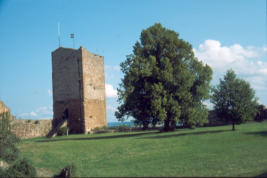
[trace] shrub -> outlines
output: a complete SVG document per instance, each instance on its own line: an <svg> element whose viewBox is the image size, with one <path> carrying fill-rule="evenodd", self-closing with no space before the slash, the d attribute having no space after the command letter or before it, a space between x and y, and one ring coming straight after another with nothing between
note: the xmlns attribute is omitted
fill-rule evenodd
<svg viewBox="0 0 267 178"><path fill-rule="evenodd" d="M0 115L0 146L0 158L9 163L10 163L16 160L18 156L18 150L15 146L15 142L16 144L19 140L16 136L16 135L11 132L10 115L9 113L4 113Z"/></svg>
<svg viewBox="0 0 267 178"><path fill-rule="evenodd" d="M35 124L39 124L40 122L41 121L37 120L33 123Z"/></svg>
<svg viewBox="0 0 267 178"><path fill-rule="evenodd" d="M104 127L97 127L92 130L93 133L105 133L109 132L109 131L107 126L102 126Z"/></svg>
<svg viewBox="0 0 267 178"><path fill-rule="evenodd" d="M73 165L69 165L71 166L67 166L61 170L61 171L58 175L54 175L54 178L66 178L75 177L75 166Z"/></svg>
<svg viewBox="0 0 267 178"><path fill-rule="evenodd" d="M19 160L15 162L12 166L7 169L6 173L6 177L35 177L37 176L35 168L24 158L24 159Z"/></svg>
<svg viewBox="0 0 267 178"><path fill-rule="evenodd" d="M129 131L130 127L127 125L126 125L122 124L124 125L119 125L117 128L118 131L120 132L124 132Z"/></svg>
<svg viewBox="0 0 267 178"><path fill-rule="evenodd" d="M60 136L67 135L67 130L68 128L66 126L64 127L59 128L57 132L57 136Z"/></svg>
<svg viewBox="0 0 267 178"><path fill-rule="evenodd" d="M6 173L5 170L0 167L0 177L6 177Z"/></svg>

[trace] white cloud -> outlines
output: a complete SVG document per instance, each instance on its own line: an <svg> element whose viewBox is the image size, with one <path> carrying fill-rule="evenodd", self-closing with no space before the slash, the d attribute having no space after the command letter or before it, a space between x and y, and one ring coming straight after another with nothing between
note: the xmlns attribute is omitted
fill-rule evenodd
<svg viewBox="0 0 267 178"><path fill-rule="evenodd" d="M109 84L105 84L106 92L106 97L110 98L114 98L117 97L117 90L113 88L113 86Z"/></svg>
<svg viewBox="0 0 267 178"><path fill-rule="evenodd" d="M38 119L43 119L47 118L45 119L50 118L50 120L53 116L53 114L52 107L49 107L44 106L40 107L35 110L28 113L23 113L18 115L18 116L23 118Z"/></svg>
<svg viewBox="0 0 267 178"><path fill-rule="evenodd" d="M256 90L262 90L267 88L267 62L260 59L266 55L267 49L262 47L262 48L250 46L248 47L244 47L238 44L234 44L229 46L223 46L219 41L213 40L207 40L203 42L205 43L200 44L198 48L193 50L198 59L211 66L213 70L215 76L222 78L227 69L232 69L239 75L246 80L250 82L252 87Z"/></svg>
<svg viewBox="0 0 267 178"><path fill-rule="evenodd" d="M48 89L48 94L50 98L52 95L52 93L51 89Z"/></svg>
<svg viewBox="0 0 267 178"><path fill-rule="evenodd" d="M106 109L111 112L115 113L117 110L117 108L111 105L107 105Z"/></svg>

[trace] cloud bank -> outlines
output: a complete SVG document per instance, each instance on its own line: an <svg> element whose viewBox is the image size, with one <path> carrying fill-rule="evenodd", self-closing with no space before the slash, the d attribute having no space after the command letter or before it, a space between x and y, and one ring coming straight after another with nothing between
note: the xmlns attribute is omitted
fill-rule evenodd
<svg viewBox="0 0 267 178"><path fill-rule="evenodd" d="M198 48L194 49L194 52L197 58L212 67L216 79L216 75L222 78L225 73L227 69L232 69L242 78L248 81L255 90L263 90L267 89L267 63L264 59L266 56L267 49L262 47L263 48L250 46L248 47L244 47L238 44L234 44L229 46L223 46L219 41L213 40L207 40L203 42L205 43L200 44Z"/></svg>

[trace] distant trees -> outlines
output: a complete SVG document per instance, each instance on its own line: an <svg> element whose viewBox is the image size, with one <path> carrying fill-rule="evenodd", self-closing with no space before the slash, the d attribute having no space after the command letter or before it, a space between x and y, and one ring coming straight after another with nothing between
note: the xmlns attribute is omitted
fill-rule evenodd
<svg viewBox="0 0 267 178"><path fill-rule="evenodd" d="M254 120L258 122L261 122L265 120L263 119L267 119L267 108L262 104L260 105L258 105L257 108L257 112L256 116Z"/></svg>
<svg viewBox="0 0 267 178"><path fill-rule="evenodd" d="M232 124L232 130L235 130L235 124L239 124L245 121L250 120L254 118L257 112L257 100L255 97L255 91L251 88L249 83L244 80L237 78L233 70L228 70L223 80L220 80L220 83L213 89L212 102L214 104L214 108L217 115L223 120Z"/></svg>
<svg viewBox="0 0 267 178"><path fill-rule="evenodd" d="M140 39L133 47L133 54L127 56L126 61L122 62L120 66L124 76L118 90L118 100L120 104L118 110L115 114L119 121L123 121L126 117L133 117L136 124L142 124L145 130L150 123L154 125L159 122L164 123L164 131L172 130L176 127L176 123L179 121L185 125L191 127L198 125L202 125L207 122L208 112L206 106L201 102L209 98L209 84L212 77L212 69L207 65L203 65L194 55L191 45L180 38L176 32L165 28L160 24L157 23L152 26L142 31Z"/></svg>

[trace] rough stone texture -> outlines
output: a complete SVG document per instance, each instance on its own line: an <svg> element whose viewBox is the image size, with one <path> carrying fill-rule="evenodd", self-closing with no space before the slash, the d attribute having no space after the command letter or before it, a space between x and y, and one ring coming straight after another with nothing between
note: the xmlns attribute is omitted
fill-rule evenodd
<svg viewBox="0 0 267 178"><path fill-rule="evenodd" d="M52 120L38 120L38 124L36 120L15 120L11 122L12 126L12 131L17 137L22 138L26 138L41 137L46 136L47 132L48 133L52 126Z"/></svg>
<svg viewBox="0 0 267 178"><path fill-rule="evenodd" d="M0 114L7 112L10 112L10 110L0 99Z"/></svg>
<svg viewBox="0 0 267 178"><path fill-rule="evenodd" d="M80 47L78 50L60 47L52 53L52 68L53 90L53 109L54 113L53 122L53 128L60 122L63 113L67 108L68 112L68 125L70 133L86 133L95 128L96 127L107 126L106 117L105 88L104 65L104 57L96 55L89 52L84 48Z"/></svg>

